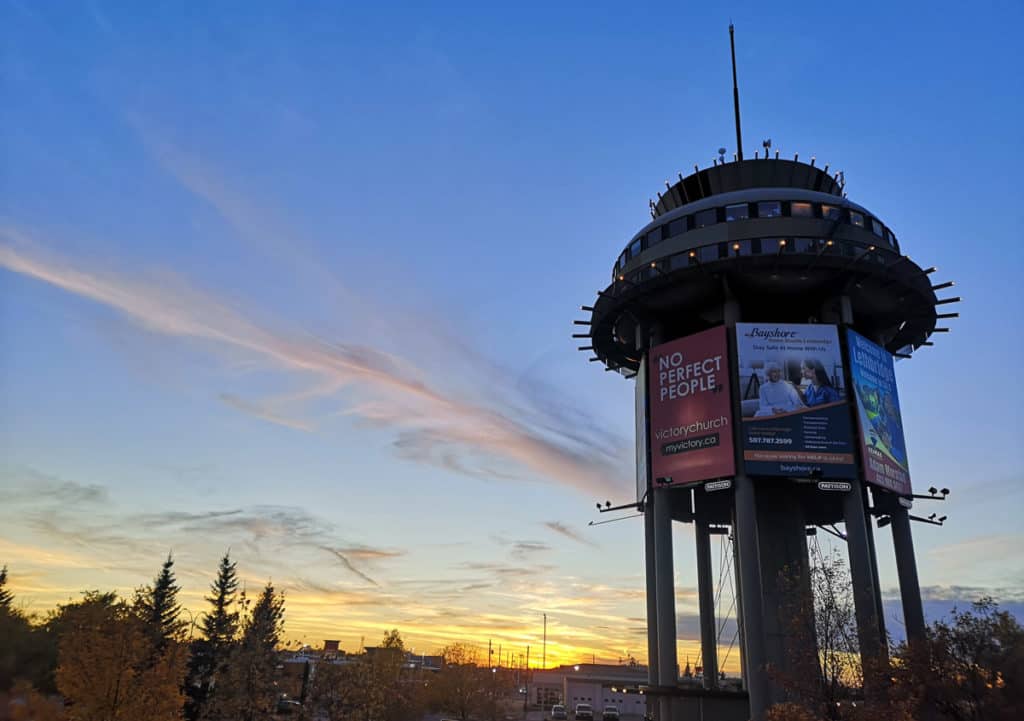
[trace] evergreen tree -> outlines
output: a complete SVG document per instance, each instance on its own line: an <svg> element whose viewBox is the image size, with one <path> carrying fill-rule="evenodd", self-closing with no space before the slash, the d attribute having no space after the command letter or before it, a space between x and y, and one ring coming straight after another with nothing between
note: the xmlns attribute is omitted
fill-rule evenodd
<svg viewBox="0 0 1024 721"><path fill-rule="evenodd" d="M273 652L278 644L283 630L284 606L284 598L283 593L277 593L269 580L257 601L247 622L243 635L243 644L249 644L266 652Z"/></svg>
<svg viewBox="0 0 1024 721"><path fill-rule="evenodd" d="M201 628L204 638L192 641L192 652L186 684L187 701L185 710L187 719L192 721L209 715L210 698L216 679L226 671L228 659L237 636L239 623L239 614L235 607L238 589L236 563L232 562L228 551L220 561L217 576L211 586L211 595L204 598L212 606L210 611L202 617Z"/></svg>
<svg viewBox="0 0 1024 721"><path fill-rule="evenodd" d="M218 677L211 701L203 717L211 721L260 721L271 718L279 691L275 681L275 670L277 663L276 648L283 631L284 598L269 581L246 615L240 639L232 650L223 674Z"/></svg>
<svg viewBox="0 0 1024 721"><path fill-rule="evenodd" d="M7 586L7 566L5 565L0 570L0 609L6 610L10 608L13 600L13 596Z"/></svg>
<svg viewBox="0 0 1024 721"><path fill-rule="evenodd" d="M238 582L236 570L236 563L231 561L229 551L220 561L217 578L211 585L211 595L204 598L212 605L212 611L203 616L202 629L207 640L215 647L231 643L237 635L239 619L239 613L232 610L238 589Z"/></svg>
<svg viewBox="0 0 1024 721"><path fill-rule="evenodd" d="M153 584L142 590L137 601L139 614L148 627L158 646L162 648L170 641L179 637L185 625L180 619L181 607L177 602L177 595L180 590L173 572L173 556L169 554Z"/></svg>

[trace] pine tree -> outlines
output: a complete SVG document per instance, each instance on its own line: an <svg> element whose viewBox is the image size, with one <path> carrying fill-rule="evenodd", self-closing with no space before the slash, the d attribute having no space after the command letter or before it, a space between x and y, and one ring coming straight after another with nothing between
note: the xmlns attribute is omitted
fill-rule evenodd
<svg viewBox="0 0 1024 721"><path fill-rule="evenodd" d="M204 598L211 604L212 610L203 617L202 630L207 640L215 647L223 646L233 641L237 635L239 619L238 612L232 610L238 589L238 582L235 563L231 561L228 552L220 561L217 578L211 585L211 595Z"/></svg>
<svg viewBox="0 0 1024 721"><path fill-rule="evenodd" d="M189 698L186 705L186 718L192 721L210 716L211 692L217 679L227 671L227 664L238 634L239 614L235 608L239 584L237 578L236 563L232 562L228 551L220 561L217 576L211 586L211 595L204 598L212 608L202 619L201 629L205 638L192 641L192 651L186 689Z"/></svg>
<svg viewBox="0 0 1024 721"><path fill-rule="evenodd" d="M254 721L268 717L273 710L278 694L275 678L277 645L283 632L284 598L269 581L246 615L240 639L234 647L226 664L224 673L218 677L211 702L203 717L212 721Z"/></svg>
<svg viewBox="0 0 1024 721"><path fill-rule="evenodd" d="M140 616L147 625L158 646L162 648L167 642L178 638L186 624L180 620L181 606L177 602L177 595L179 591L173 571L173 558L170 552L153 584L143 589L138 600Z"/></svg>
<svg viewBox="0 0 1024 721"><path fill-rule="evenodd" d="M6 610L10 608L13 601L13 595L7 587L7 566L5 565L0 570L0 609Z"/></svg>
<svg viewBox="0 0 1024 721"><path fill-rule="evenodd" d="M279 642L283 628L284 606L284 597L282 593L276 592L271 582L268 581L252 610L252 614L248 620L243 635L243 643L248 643L267 652L273 652Z"/></svg>

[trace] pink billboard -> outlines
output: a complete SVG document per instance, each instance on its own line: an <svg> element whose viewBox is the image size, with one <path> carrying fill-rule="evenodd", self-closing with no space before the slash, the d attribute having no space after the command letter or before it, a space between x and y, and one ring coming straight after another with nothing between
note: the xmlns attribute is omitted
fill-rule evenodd
<svg viewBox="0 0 1024 721"><path fill-rule="evenodd" d="M674 485L734 476L735 466L726 328L717 327L660 345L651 350L648 362L651 474L652 478L671 478Z"/></svg>

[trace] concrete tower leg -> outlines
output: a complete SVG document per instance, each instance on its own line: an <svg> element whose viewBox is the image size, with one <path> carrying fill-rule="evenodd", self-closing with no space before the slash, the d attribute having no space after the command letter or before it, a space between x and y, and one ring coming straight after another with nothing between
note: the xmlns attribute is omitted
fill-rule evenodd
<svg viewBox="0 0 1024 721"><path fill-rule="evenodd" d="M815 678L818 670L811 587L804 515L797 490L791 482L773 483L758 499L758 523L764 608L763 615L766 656L770 659L776 674L768 689L771 704L787 700L785 686L792 684L805 684L806 680Z"/></svg>
<svg viewBox="0 0 1024 721"><path fill-rule="evenodd" d="M654 511L654 530L657 596L658 648L658 685L664 687L676 687L678 680L676 638L675 596L672 533L672 489L668 487L654 489L655 502ZM659 721L672 721L672 697L662 696L659 703L660 713Z"/></svg>
<svg viewBox="0 0 1024 721"><path fill-rule="evenodd" d="M647 491L644 508L644 522L647 634L648 666L648 683L655 686L658 682L658 645L659 631L657 615L657 576L654 514L655 500L649 478L643 479L647 485ZM653 346L656 339L648 335L645 328L638 324L636 331L636 349L641 352L642 363L646 361L645 348ZM637 387L635 392L639 395L647 392L646 388ZM646 433L646 428L638 428L638 433ZM637 418L637 424L644 423L645 419Z"/></svg>
<svg viewBox="0 0 1024 721"><path fill-rule="evenodd" d="M657 577L654 514L655 502L654 495L649 489L644 511L646 590L648 669L648 683L655 686L658 682L658 631L657 606Z"/></svg>
<svg viewBox="0 0 1024 721"><path fill-rule="evenodd" d="M907 509L897 506L892 513L892 531L904 618L908 641L912 643L923 641L925 633L925 624L909 517Z"/></svg>
<svg viewBox="0 0 1024 721"><path fill-rule="evenodd" d="M876 613L878 624L878 632L882 645L882 653L886 659L888 656L888 639L886 631L884 618L885 616L878 571L877 554L874 539L874 531L870 514L866 518L866 528L871 567L873 578ZM866 487L862 492L864 508L869 509Z"/></svg>
<svg viewBox="0 0 1024 721"><path fill-rule="evenodd" d="M757 510L754 483L744 470L739 420L742 416L738 391L734 398L733 418L737 420L733 430L736 452L736 474L734 480L735 539L740 572L737 579L742 598L743 662L746 675L751 720L758 721L763 718L769 704L763 621L763 601L758 542ZM723 309L725 325L732 331L730 347L730 368L737 367L734 330L741 318L740 305L726 288L726 301Z"/></svg>
<svg viewBox="0 0 1024 721"><path fill-rule="evenodd" d="M698 590L703 674L703 684L705 689L714 689L718 687L717 630L716 626L710 533L707 519L698 507L695 523L695 529L697 560Z"/></svg>
<svg viewBox="0 0 1024 721"><path fill-rule="evenodd" d="M732 522L733 536L732 560L733 564L733 580L735 599L736 619L737 627L738 653L740 661L740 673L741 687L746 690L748 682L744 650L743 599L740 583L740 570L739 555L737 550L735 530L736 526L735 512L733 512Z"/></svg>
<svg viewBox="0 0 1024 721"><path fill-rule="evenodd" d="M869 692L873 689L876 673L871 672L883 658L883 644L879 632L875 586L876 575L872 568L871 555L861 481L853 478L851 490L845 495L843 505L849 559L861 660L865 675L865 691Z"/></svg>

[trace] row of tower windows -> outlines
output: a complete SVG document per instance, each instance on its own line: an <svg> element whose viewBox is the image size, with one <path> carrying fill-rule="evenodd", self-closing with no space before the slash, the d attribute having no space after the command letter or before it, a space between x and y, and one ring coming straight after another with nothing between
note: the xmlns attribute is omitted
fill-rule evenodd
<svg viewBox="0 0 1024 721"><path fill-rule="evenodd" d="M858 260L865 263L886 264L886 259L882 253L875 252L875 246L849 241L834 241L830 239L806 237L787 238L768 237L713 243L694 249L678 253L632 272L627 276L620 276L634 284L685 267L689 267L734 257L783 254L831 254Z"/></svg>
<svg viewBox="0 0 1024 721"><path fill-rule="evenodd" d="M881 243L895 250L898 246L894 234L877 219L851 209L829 204L798 201L762 201L757 202L733 204L704 210L678 218L656 227L644 235L635 238L620 256L614 267L613 278L618 277L620 271L631 258L667 239L689 231L720 223L754 218L797 217L816 218L849 224L868 229L876 236L881 239Z"/></svg>

